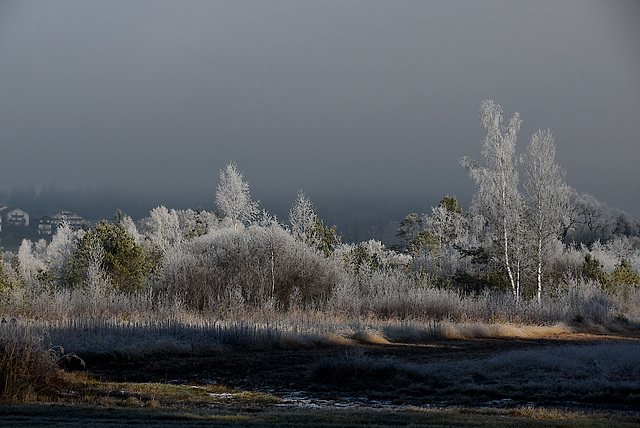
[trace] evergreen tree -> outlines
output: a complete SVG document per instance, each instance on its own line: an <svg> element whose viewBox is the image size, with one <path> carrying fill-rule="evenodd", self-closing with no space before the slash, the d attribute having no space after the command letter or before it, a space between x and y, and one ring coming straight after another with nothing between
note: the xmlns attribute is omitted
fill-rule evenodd
<svg viewBox="0 0 640 428"><path fill-rule="evenodd" d="M78 243L76 249L69 262L69 268L67 274L67 282L72 285L83 285L89 279L89 275L95 271L95 256L101 252L96 250L98 243L102 250L102 267L110 279L115 289L126 292L136 291L143 288L148 271L144 253L142 247L136 243L133 237L126 232L124 228L103 221L83 236ZM89 270L92 265L94 270Z"/></svg>
<svg viewBox="0 0 640 428"><path fill-rule="evenodd" d="M423 219L416 213L410 213L401 221L399 226L396 230L396 237L401 241L404 248L408 250L412 247L412 243L416 240L423 229Z"/></svg>

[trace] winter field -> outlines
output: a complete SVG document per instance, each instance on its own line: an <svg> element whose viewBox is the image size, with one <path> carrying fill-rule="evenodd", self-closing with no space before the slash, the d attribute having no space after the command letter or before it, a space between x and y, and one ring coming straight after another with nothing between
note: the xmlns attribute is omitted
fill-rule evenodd
<svg viewBox="0 0 640 428"><path fill-rule="evenodd" d="M115 426L130 423L199 426L213 423L231 426L305 425L310 426L393 426L409 424L427 426L639 426L640 332L634 325L530 326L507 324L390 321L337 323L308 320L301 323L298 316L291 319L218 321L189 319L169 321L68 320L63 322L19 320L2 325L2 346L18 359L2 356L5 404L0 407L0 419L5 427L44 424Z"/></svg>
<svg viewBox="0 0 640 428"><path fill-rule="evenodd" d="M409 213L398 225L396 245L387 246L375 240L357 243L343 243L338 231L319 219L309 198L301 190L285 223L264 211L250 197L249 186L233 163L221 171L216 195L217 211L169 209L161 205L137 222L118 210L112 220L76 229L63 222L50 240L23 241L16 253L6 252L0 262L0 395L0 419L5 426L48 424L115 426L125 421L133 423L204 425L214 422L222 425L397 426L637 426L640 422L640 225L631 217L569 187L554 159L555 145L551 131L536 132L522 156L516 156L515 138L520 126L517 114L504 126L501 107L488 100L481 107L482 123L487 130L482 161L462 159L479 190L467 212L449 195L428 214Z"/></svg>

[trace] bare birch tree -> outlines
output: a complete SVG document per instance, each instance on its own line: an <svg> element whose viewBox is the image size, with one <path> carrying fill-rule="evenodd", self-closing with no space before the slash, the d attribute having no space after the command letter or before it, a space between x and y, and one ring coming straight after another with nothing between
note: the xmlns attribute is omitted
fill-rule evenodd
<svg viewBox="0 0 640 428"><path fill-rule="evenodd" d="M528 196L528 208L530 212L531 230L535 238L536 250L536 265L537 299L540 304L543 285L543 270L545 262L545 253L552 242L561 239L563 231L563 225L567 223L570 187L564 181L565 173L555 161L555 140L550 130L540 130L532 136L526 152L521 157L521 161L526 168L527 177L524 188Z"/></svg>
<svg viewBox="0 0 640 428"><path fill-rule="evenodd" d="M519 114L515 113L507 126L502 125L503 119L503 108L492 100L484 100L480 109L482 126L487 130L487 135L484 140L482 154L487 166L480 166L477 161L467 157L461 159L461 163L469 169L470 175L476 183L478 190L473 199L472 210L486 218L496 235L496 239L500 244L503 262L515 297L519 299L520 289L519 260L512 260L520 251L514 252L518 231L521 227L521 221L523 205L523 199L518 189L519 180L515 150L516 142L521 123Z"/></svg>

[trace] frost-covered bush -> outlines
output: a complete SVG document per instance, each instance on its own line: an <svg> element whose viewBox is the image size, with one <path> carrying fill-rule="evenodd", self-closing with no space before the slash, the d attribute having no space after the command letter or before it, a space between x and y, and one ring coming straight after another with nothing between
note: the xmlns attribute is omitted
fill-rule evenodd
<svg viewBox="0 0 640 428"><path fill-rule="evenodd" d="M385 268L371 273L368 277L359 279L345 276L335 288L327 305L327 310L340 318L349 317L356 315L378 319L418 319L459 320L464 319L465 304L463 299L457 292L432 286L428 283L417 279L403 270L395 268Z"/></svg>
<svg viewBox="0 0 640 428"><path fill-rule="evenodd" d="M295 240L287 231L276 225L263 226L253 225L246 228L223 228L185 242L179 247L169 249L165 254L161 278L157 287L165 289L169 294L180 296L187 305L199 310L229 307L232 303L240 301L254 307L271 298L285 307L289 304L289 299L293 292L304 302L319 302L326 299L330 293L337 276L334 266L323 256L303 243Z"/></svg>
<svg viewBox="0 0 640 428"><path fill-rule="evenodd" d="M342 268L345 272L350 274L357 280L368 278L374 273L381 270L407 268L412 262L412 258L410 255L398 253L387 249L382 242L375 240L370 240L357 244L342 244L335 250L334 257L342 263Z"/></svg>

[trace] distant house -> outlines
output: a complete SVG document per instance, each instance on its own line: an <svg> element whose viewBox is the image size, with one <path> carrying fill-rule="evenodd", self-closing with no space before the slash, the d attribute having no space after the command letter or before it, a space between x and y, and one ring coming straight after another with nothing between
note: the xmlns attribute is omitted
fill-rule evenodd
<svg viewBox="0 0 640 428"><path fill-rule="evenodd" d="M38 220L38 224L37 228L38 234L45 235L52 235L53 231L52 224L52 218L48 216L43 216Z"/></svg>
<svg viewBox="0 0 640 428"><path fill-rule="evenodd" d="M52 216L51 217L51 223L54 228L57 228L64 220L68 223L72 230L77 230L81 229L86 220L82 217L68 210L62 210L62 211Z"/></svg>
<svg viewBox="0 0 640 428"><path fill-rule="evenodd" d="M30 225L30 216L28 212L19 208L14 208L9 210L4 213L4 219L6 224L14 226L27 227Z"/></svg>

